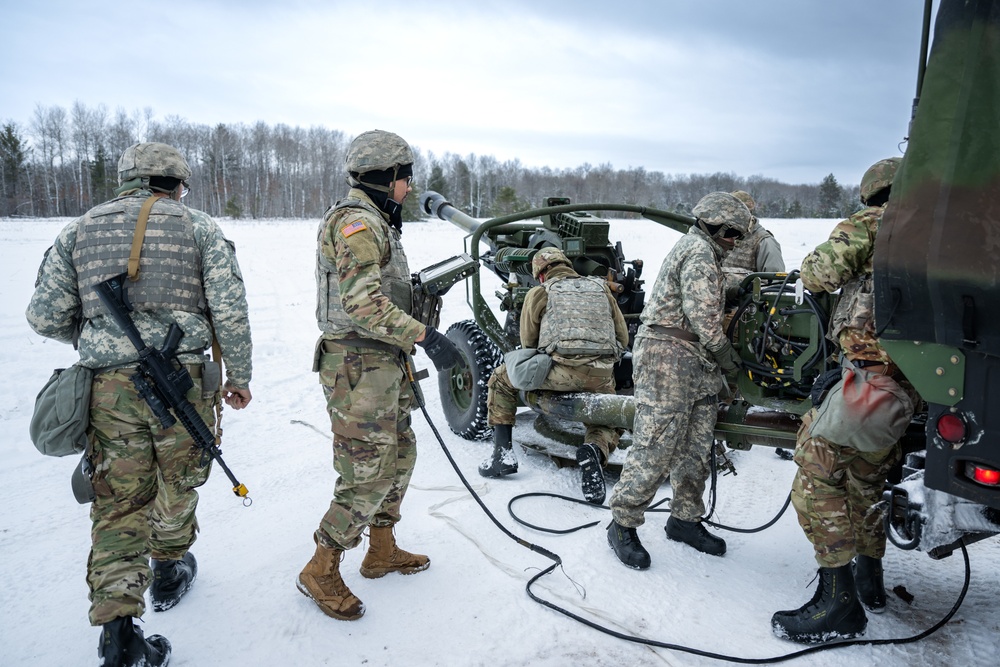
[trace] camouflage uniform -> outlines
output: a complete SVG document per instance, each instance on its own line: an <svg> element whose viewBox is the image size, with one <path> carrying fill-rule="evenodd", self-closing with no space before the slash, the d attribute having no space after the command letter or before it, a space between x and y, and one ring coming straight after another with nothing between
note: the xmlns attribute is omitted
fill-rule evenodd
<svg viewBox="0 0 1000 667"><path fill-rule="evenodd" d="M319 325L324 332L318 343L316 367L326 398L333 433L334 469L338 474L333 499L317 530L317 539L330 548L344 550L356 547L366 526L392 526L400 520L400 506L416 462L416 444L409 418L415 398L401 363L426 326L409 315L413 303L401 282L403 276L409 281L409 271L399 238L399 232L388 224L388 215L379 210L364 191L352 187L346 201L329 210L320 226L317 263L320 294ZM388 280L389 271L398 279Z"/></svg>
<svg viewBox="0 0 1000 667"><path fill-rule="evenodd" d="M613 368L619 355L569 354L552 353L553 364L541 389L545 391L582 391L609 394L615 394ZM501 364L494 371L488 382L489 425L514 424L518 400L518 392L510 382L505 365ZM539 347L540 334L547 312L549 297L545 286L539 285L529 291L523 304L520 321L521 348ZM596 444L606 462L608 456L617 446L619 434L612 428L592 424L587 426L584 442ZM621 349L627 348L629 336L627 326L616 301L608 288L604 286L617 343ZM545 272L546 284L561 280L581 279L575 270L564 264L551 264Z"/></svg>
<svg viewBox="0 0 1000 667"><path fill-rule="evenodd" d="M64 228L43 259L26 316L31 327L40 335L78 345L81 365L95 369L91 403L88 457L93 464L92 547L88 565L92 625L101 625L119 617L141 617L150 576L148 557L165 560L180 559L196 538L197 487L206 482L211 464L180 424L164 430L129 380L139 355L112 318L104 314L92 291L95 283L125 271L128 254L115 249L112 260L96 261L86 248L87 240L101 235L108 244L129 245L141 205L153 194L148 189L135 189L93 209ZM225 357L228 386L246 390L251 379L251 341L245 290L234 247L208 215L161 196L151 210L138 282L133 284L138 298L133 319L146 344L159 349L172 321L185 331L178 357L196 380L187 397L210 426L215 423L213 409L221 399L217 388L210 388L204 399L200 380L205 350L211 346L213 329ZM150 248L183 254L184 244L198 259L173 271L173 276L190 281L190 292L173 285L163 293L143 284L143 274L169 273L168 263ZM177 234L178 248L157 241L176 220L185 220L187 232Z"/></svg>
<svg viewBox="0 0 1000 667"><path fill-rule="evenodd" d="M725 384L710 351L722 347L727 341L722 328L723 296L720 262L726 251L702 229L693 226L676 244L663 263L648 302L641 315L642 322L633 349L636 411L634 421L633 444L609 502L616 523L629 529L644 524L644 513L667 474L673 488L671 515L686 521L700 521L705 509L702 498L709 473L709 461L717 410L717 395ZM681 338L666 329L685 332L690 341Z"/></svg>
<svg viewBox="0 0 1000 667"><path fill-rule="evenodd" d="M792 489L792 499L800 524L814 547L817 561L821 567L836 568L848 564L857 553L880 560L885 552L885 536L880 514L870 511L880 498L886 475L901 458L899 443L878 452L863 452L831 442L821 437L809 437L809 428L818 410L814 408L804 416L798 434L794 459L799 467ZM847 360L885 364L884 372L894 375L907 390L911 391L875 337L871 277L875 238L885 205L865 208L838 224L828 238L803 260L800 273L804 286L812 291L833 292L841 288L841 296L831 322L830 334L840 345Z"/></svg>
<svg viewBox="0 0 1000 667"><path fill-rule="evenodd" d="M724 259L721 264L723 269L727 295L738 289L740 283L749 273L756 272L778 273L786 271L781 251L781 247L770 231L761 226L757 217L751 214L749 232ZM755 202L749 194L743 191L737 191L732 194L742 201L752 213L755 209Z"/></svg>

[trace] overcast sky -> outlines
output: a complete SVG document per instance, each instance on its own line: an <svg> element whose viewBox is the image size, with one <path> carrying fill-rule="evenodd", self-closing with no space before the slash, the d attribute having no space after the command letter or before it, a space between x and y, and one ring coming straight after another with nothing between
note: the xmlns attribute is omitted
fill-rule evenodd
<svg viewBox="0 0 1000 667"><path fill-rule="evenodd" d="M157 120L174 115L199 124L267 122L338 129L351 136L371 128L391 129L425 152L489 155L535 167L572 168L588 162L674 174L721 172L772 177L795 183L817 183L830 172L843 184L857 183L871 162L900 153L916 88L923 0L405 0L279 0L183 0L115 2L104 0L0 0L0 121L14 121L27 130L36 106L106 105L110 111L151 108Z"/></svg>

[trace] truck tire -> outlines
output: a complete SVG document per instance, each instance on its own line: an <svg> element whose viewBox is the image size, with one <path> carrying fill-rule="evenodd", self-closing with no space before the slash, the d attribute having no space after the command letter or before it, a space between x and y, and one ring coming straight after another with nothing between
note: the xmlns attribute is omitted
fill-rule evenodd
<svg viewBox="0 0 1000 667"><path fill-rule="evenodd" d="M472 319L452 324L445 334L456 346L468 365L465 369L458 367L438 372L438 382L442 408L451 431L468 440L486 440L492 438L492 428L488 423L487 397L488 393L487 383L493 371L503 360L501 351Z"/></svg>

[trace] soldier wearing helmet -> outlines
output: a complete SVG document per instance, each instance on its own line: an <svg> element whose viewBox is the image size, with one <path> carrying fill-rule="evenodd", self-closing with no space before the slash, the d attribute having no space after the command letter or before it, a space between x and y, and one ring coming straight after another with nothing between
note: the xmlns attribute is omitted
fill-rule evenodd
<svg viewBox="0 0 1000 667"><path fill-rule="evenodd" d="M771 621L776 635L802 643L814 643L863 635L867 622L865 609L879 614L886 604L882 565L886 539L880 515L871 511L880 498L887 475L900 459L902 450L897 442L881 449L860 449L830 440L814 427L821 403L803 416L794 456L798 469L792 488L792 503L808 539L813 544L819 569L819 588L811 601L799 609L776 612ZM920 400L877 340L873 314L873 257L877 231L887 203L900 157L877 161L863 176L860 191L864 208L837 225L827 239L802 260L801 279L805 287L814 292L841 292L830 324L829 337L839 344L850 373L875 373L893 378L912 401ZM859 430L879 421L871 411L864 420L857 420ZM837 393L829 392L824 403Z"/></svg>
<svg viewBox="0 0 1000 667"><path fill-rule="evenodd" d="M722 262L727 295L735 293L741 282L749 273L756 272L776 273L786 271L780 245L769 230L765 229L754 214L755 208L755 201L749 193L741 190L731 193L747 207L751 214L751 219L748 233L735 247Z"/></svg>
<svg viewBox="0 0 1000 667"><path fill-rule="evenodd" d="M65 227L43 259L26 316L31 327L41 335L77 346L80 365L93 369L88 446L84 454L93 471L92 546L87 566L91 625L103 627L98 651L105 665L123 664L126 658L149 665L165 665L170 653L170 642L157 634L146 639L132 621L145 611L144 593L149 585L152 605L157 612L174 606L194 582L197 565L190 548L196 537L197 488L207 481L211 464L181 424L163 430L131 380L139 354L97 297L96 284L127 271L130 277L127 294L136 326L147 344L158 348L173 323L184 332L178 356L196 383L186 396L209 426L214 426L221 399L237 410L251 401L251 340L245 291L234 248L209 215L181 204L193 172L177 149L162 143L139 143L126 148L120 159L118 197L95 207ZM220 365L203 355L216 339L226 362L227 375L223 386Z"/></svg>
<svg viewBox="0 0 1000 667"><path fill-rule="evenodd" d="M346 155L347 182L351 187L346 197L328 210L319 226L316 260L318 326L322 332L316 346L313 370L319 372L333 431L334 468L338 474L332 501L313 536L317 550L298 577L297 587L327 615L345 621L362 617L365 606L344 583L339 567L343 552L358 546L366 529L371 540L359 572L366 578L379 578L390 572L415 573L429 568L428 556L407 552L395 544L394 529L416 460L416 444L409 417L415 401L406 369L415 344L421 345L438 369L450 368L463 361L448 338L413 317L411 275L401 241L403 202L411 190L414 156L408 144L395 133L375 129L356 136Z"/></svg>
<svg viewBox="0 0 1000 667"><path fill-rule="evenodd" d="M552 366L539 389L550 391L580 391L615 394L613 368L628 344L629 336L625 320L606 281L600 278L580 276L567 256L557 247L543 247L535 252L531 261L532 276L540 283L527 293L520 315L521 349L534 349L551 356ZM504 363L494 370L488 382L488 420L494 431L494 448L490 457L479 466L480 475L496 478L516 473L517 464L512 445L512 432L518 400L518 388L512 380L512 370ZM578 449L576 458L581 470L582 493L588 502L603 504L606 491L602 468L606 465L609 454L617 447L619 434L614 429L597 425L587 425L584 442Z"/></svg>
<svg viewBox="0 0 1000 667"><path fill-rule="evenodd" d="M633 443L609 503L614 519L608 528L607 540L623 564L639 570L650 567L650 556L638 538L636 528L644 523L644 513L667 474L673 489L671 515L666 526L666 536L708 554L722 556L727 548L724 540L709 533L701 522L705 509L702 499L709 473L719 393L726 387L722 373L736 372L742 362L723 331L723 286L720 262L749 229L751 215L746 206L730 193L712 192L701 199L692 211L699 221L675 244L663 263L643 312L633 348L635 412Z"/></svg>

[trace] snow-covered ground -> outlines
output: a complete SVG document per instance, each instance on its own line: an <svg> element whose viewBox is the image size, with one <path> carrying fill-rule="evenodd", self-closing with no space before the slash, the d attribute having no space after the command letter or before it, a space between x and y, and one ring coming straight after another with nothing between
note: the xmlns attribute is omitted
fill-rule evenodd
<svg viewBox="0 0 1000 667"><path fill-rule="evenodd" d="M243 507L218 469L201 491L198 582L181 604L166 613L146 612L144 631L166 635L173 645L172 665L250 667L276 665L533 665L706 665L716 661L677 651L648 647L603 634L532 601L524 591L526 581L551 562L510 540L489 521L462 485L421 414L413 414L421 453L396 535L403 547L430 555L433 567L419 575L368 580L356 573L364 550L349 551L342 566L347 583L368 607L363 619L345 623L328 618L295 589L294 579L313 551L312 534L331 497L334 482L329 429L322 395L310 366L315 338L313 263L316 221L224 221L220 223L237 246L249 294L255 349L254 400L247 410L224 414L226 460L254 498L251 508ZM578 473L537 454L520 453L520 473L506 480L486 481L474 472L489 445L465 441L448 431L434 381L424 381L428 409L454 459L487 506L517 535L563 557L563 568L541 579L533 589L538 596L616 632L743 658L772 658L801 648L773 637L768 623L773 611L798 607L812 596L816 564L791 511L763 533L725 533L729 549L724 559L703 555L664 537L665 514L651 514L639 532L654 561L650 570L638 572L622 567L606 544L607 510L550 499L525 499L516 508L531 523L562 528L597 520L600 525L561 537L518 526L506 512L513 495L546 490L579 498ZM89 542L88 508L75 503L68 483L74 460L45 458L36 452L26 435L35 395L53 369L74 362L74 350L31 333L23 317L40 258L67 220L0 220L0 474L0 666L95 665L98 631L88 625L85 571ZM972 582L965 603L948 625L927 639L906 645L848 647L797 658L798 665L848 664L889 666L996 665L1000 638L1000 605L997 600L1000 541L993 539L970 547ZM909 603L890 593L887 612L869 620L868 639L907 638L924 631L949 611L961 591L965 566L960 555L940 561L890 547L885 563L887 588L902 586L914 597ZM719 478L716 521L733 526L754 527L767 522L784 503L796 467L766 447L731 454L739 474ZM442 220L406 225L403 239L413 270L460 252L463 233ZM614 221L612 236L622 240L627 257L645 259L648 285L678 234L647 222ZM828 220L767 220L793 269L834 224ZM471 317L460 285L447 296L441 326Z"/></svg>

